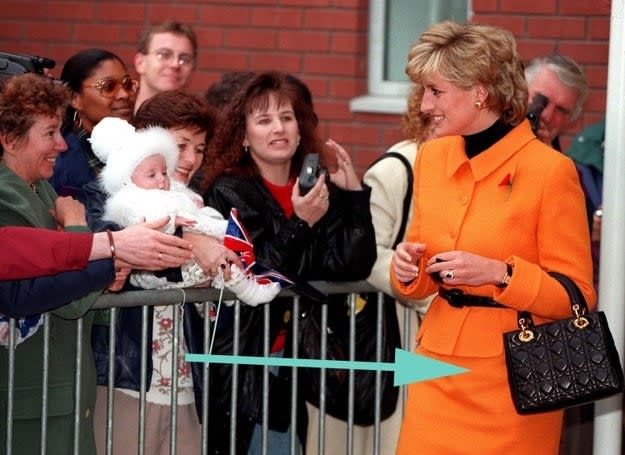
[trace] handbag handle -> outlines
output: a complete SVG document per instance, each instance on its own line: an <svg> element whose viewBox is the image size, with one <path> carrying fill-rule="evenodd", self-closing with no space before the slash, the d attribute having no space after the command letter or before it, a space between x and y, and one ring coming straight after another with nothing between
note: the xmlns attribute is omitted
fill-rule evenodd
<svg viewBox="0 0 625 455"><path fill-rule="evenodd" d="M553 271L547 273L559 282L563 286L567 293L570 301L572 314L576 317L574 324L579 328L585 328L589 323L587 319L582 316L588 312L588 306L582 293L579 288L573 280L567 276L558 272ZM534 323L530 313L525 311L518 312L518 322L519 328L525 333L525 337L529 336L527 329L535 324Z"/></svg>

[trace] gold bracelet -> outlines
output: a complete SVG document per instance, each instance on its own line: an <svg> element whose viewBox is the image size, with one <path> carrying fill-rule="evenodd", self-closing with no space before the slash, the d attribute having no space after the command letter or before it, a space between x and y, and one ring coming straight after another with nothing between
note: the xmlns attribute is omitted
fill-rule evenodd
<svg viewBox="0 0 625 455"><path fill-rule="evenodd" d="M116 251L113 236L111 231L109 230L106 231L108 238L110 247L111 255L112 260L115 261L116 259Z"/></svg>

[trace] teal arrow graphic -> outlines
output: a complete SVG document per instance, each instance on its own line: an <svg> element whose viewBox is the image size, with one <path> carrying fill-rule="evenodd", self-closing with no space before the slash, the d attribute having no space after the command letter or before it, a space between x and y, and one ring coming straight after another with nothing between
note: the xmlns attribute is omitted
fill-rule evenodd
<svg viewBox="0 0 625 455"><path fill-rule="evenodd" d="M267 357L223 355L201 354L185 354L186 361L191 362L256 365L317 368L380 371L394 371L394 385L398 386L421 381L468 372L467 369L419 355L402 349L395 349L395 363L356 361L346 361L311 359Z"/></svg>

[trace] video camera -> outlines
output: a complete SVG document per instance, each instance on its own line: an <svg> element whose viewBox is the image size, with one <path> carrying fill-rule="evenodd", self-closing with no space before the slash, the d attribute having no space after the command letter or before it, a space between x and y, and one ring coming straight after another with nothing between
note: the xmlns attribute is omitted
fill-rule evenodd
<svg viewBox="0 0 625 455"><path fill-rule="evenodd" d="M549 101L547 97L538 92L534 95L532 103L528 106L527 117L530 122L532 131L535 133L538 131L539 127L540 119L540 115L547 105Z"/></svg>
<svg viewBox="0 0 625 455"><path fill-rule="evenodd" d="M43 75L45 73L45 69L51 69L55 67L56 63L53 59L26 54L17 54L2 52L0 50L0 80L6 78L31 72Z"/></svg>

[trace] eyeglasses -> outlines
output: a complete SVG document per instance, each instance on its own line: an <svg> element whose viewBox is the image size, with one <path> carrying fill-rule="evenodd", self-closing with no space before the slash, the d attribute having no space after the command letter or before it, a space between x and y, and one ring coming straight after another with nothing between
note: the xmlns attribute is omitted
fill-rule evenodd
<svg viewBox="0 0 625 455"><path fill-rule="evenodd" d="M194 62L194 57L189 54L179 54L177 57L173 51L165 48L166 49L159 49L151 53L155 55L158 61L166 64L170 63L175 60L176 63L180 66L191 66Z"/></svg>
<svg viewBox="0 0 625 455"><path fill-rule="evenodd" d="M127 75L122 78L106 78L99 80L96 84L85 85L82 87L88 87L97 88L102 96L111 98L116 96L118 93L120 88L123 88L126 92L134 94L138 91L139 85L139 81Z"/></svg>

